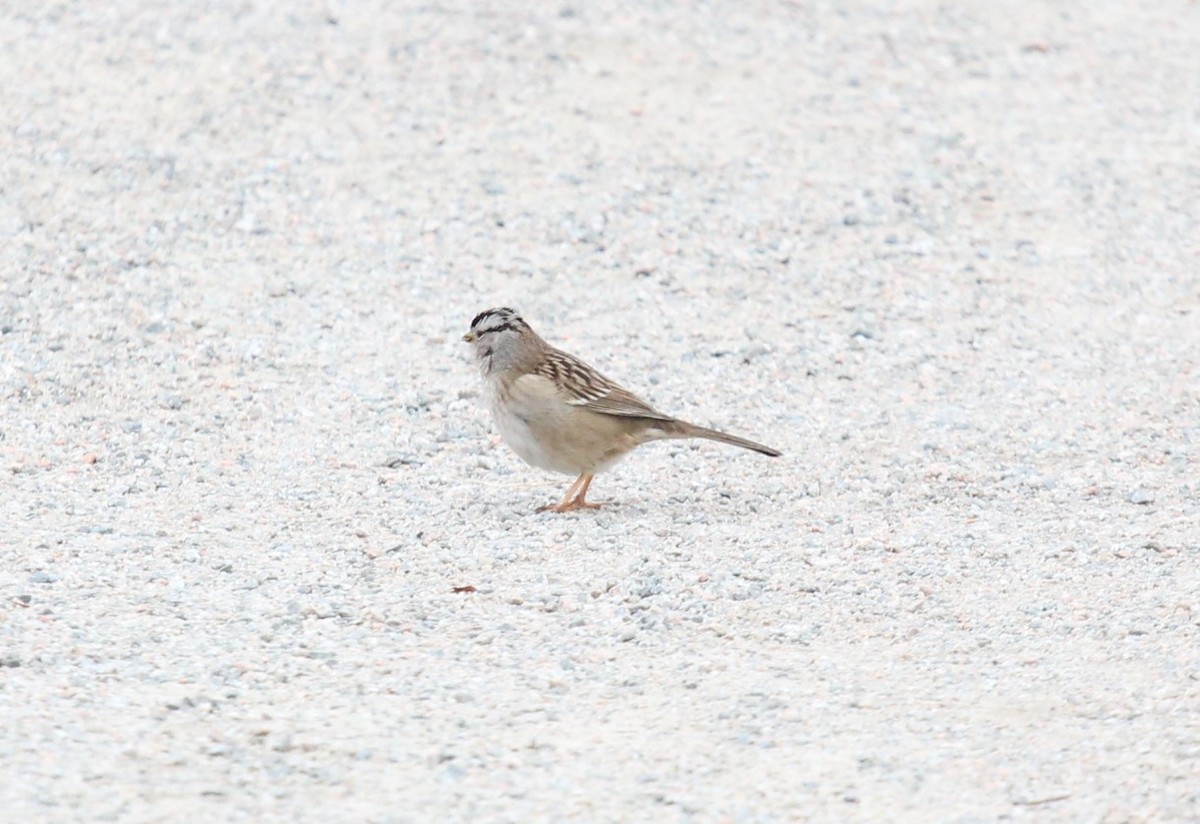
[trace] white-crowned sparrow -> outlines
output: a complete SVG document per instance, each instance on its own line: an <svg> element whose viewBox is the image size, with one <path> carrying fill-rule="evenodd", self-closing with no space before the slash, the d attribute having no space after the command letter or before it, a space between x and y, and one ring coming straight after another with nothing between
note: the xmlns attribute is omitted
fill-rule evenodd
<svg viewBox="0 0 1200 824"><path fill-rule="evenodd" d="M525 462L542 469L577 476L560 503L538 509L564 512L581 508L596 508L600 505L586 502L585 496L594 475L609 468L637 446L659 439L703 438L737 446L774 457L781 452L743 438L688 423L659 412L573 356L549 345L511 308L493 308L477 314L463 340L471 343L487 389L487 399L502 438Z"/></svg>

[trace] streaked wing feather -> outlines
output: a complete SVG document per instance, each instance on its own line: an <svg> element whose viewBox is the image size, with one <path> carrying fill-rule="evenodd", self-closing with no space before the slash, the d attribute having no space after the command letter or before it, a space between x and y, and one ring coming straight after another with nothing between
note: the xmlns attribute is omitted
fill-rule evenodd
<svg viewBox="0 0 1200 824"><path fill-rule="evenodd" d="M620 387L616 387L606 396L592 400L578 401L571 401L575 404L593 411L611 415L633 417L641 417L662 420L671 420L671 418L658 412L638 397Z"/></svg>
<svg viewBox="0 0 1200 824"><path fill-rule="evenodd" d="M560 387L568 403L602 414L627 417L638 417L669 421L674 419L659 412L644 401L605 377L573 356L558 350L551 350L537 371Z"/></svg>

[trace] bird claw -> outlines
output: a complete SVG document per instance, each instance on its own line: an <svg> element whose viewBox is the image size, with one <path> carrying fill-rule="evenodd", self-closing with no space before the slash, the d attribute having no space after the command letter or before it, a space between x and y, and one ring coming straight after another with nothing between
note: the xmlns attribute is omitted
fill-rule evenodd
<svg viewBox="0 0 1200 824"><path fill-rule="evenodd" d="M550 512L559 513L563 513L581 509L597 510L602 508L602 504L576 500L571 501L558 504L550 504L540 507L535 511L538 513Z"/></svg>

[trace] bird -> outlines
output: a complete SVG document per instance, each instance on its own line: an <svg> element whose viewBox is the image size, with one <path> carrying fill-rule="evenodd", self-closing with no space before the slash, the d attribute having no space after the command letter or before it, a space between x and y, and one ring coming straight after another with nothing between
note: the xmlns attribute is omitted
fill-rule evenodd
<svg viewBox="0 0 1200 824"><path fill-rule="evenodd" d="M595 475L608 469L640 445L657 440L695 438L708 439L778 458L782 452L751 440L694 424L663 413L573 355L551 346L512 308L500 307L484 310L475 316L462 340L470 344L483 379L486 400L502 439L525 463L548 471L577 476L559 503L542 506L536 511L561 513L601 507L585 498Z"/></svg>

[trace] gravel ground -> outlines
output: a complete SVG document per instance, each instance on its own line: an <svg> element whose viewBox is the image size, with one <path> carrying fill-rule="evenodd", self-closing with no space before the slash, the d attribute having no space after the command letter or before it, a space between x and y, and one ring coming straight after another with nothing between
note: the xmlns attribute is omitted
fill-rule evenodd
<svg viewBox="0 0 1200 824"><path fill-rule="evenodd" d="M1126 3L460 3L170 3L9 3L0 14L0 278L0 805L9 821L355 820L384 821L1200 820L1200 5ZM533 515L570 482L529 469L495 439L461 335L477 310L513 303L541 332L669 411L783 448L778 461L706 443L653 444L595 483L600 513Z"/></svg>

